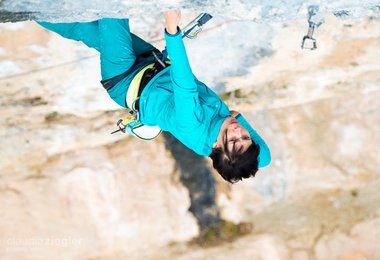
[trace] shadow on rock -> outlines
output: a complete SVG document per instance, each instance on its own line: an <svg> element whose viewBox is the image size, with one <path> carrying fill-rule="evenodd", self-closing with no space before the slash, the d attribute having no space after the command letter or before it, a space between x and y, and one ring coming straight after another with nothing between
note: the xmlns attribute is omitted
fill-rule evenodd
<svg viewBox="0 0 380 260"><path fill-rule="evenodd" d="M206 229L211 226L216 226L222 222L219 215L219 211L215 202L215 181L209 168L205 158L196 154L181 143L170 134L165 132L163 135L165 139L165 144L167 148L172 154L176 161L176 164L180 171L180 181L189 191L191 202L189 210L195 216L198 221L201 231Z"/></svg>

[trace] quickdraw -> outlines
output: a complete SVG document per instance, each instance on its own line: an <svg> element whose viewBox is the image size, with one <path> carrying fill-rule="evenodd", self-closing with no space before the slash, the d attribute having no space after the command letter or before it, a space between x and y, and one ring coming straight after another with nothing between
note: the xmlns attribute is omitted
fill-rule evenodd
<svg viewBox="0 0 380 260"><path fill-rule="evenodd" d="M203 27L203 25L207 23L208 21L212 19L212 17L210 14L206 13L202 13L187 25L185 26L183 30L184 32L182 37L184 38L185 37L192 39L196 38L198 34L202 31Z"/></svg>
<svg viewBox="0 0 380 260"><path fill-rule="evenodd" d="M317 17L317 14L319 10L319 6L313 5L308 7L308 15L309 13L308 23L309 25L307 35L304 36L302 40L301 48L304 49L314 50L317 49L317 43L315 38L313 38L314 30L318 27L324 22L324 18Z"/></svg>
<svg viewBox="0 0 380 260"><path fill-rule="evenodd" d="M182 38L184 38L195 39L202 30L203 29L203 25L213 18L213 16L207 13L202 13L199 15L184 27L183 30ZM167 50L165 45L165 49L162 52L163 56L162 61L166 60L168 55Z"/></svg>

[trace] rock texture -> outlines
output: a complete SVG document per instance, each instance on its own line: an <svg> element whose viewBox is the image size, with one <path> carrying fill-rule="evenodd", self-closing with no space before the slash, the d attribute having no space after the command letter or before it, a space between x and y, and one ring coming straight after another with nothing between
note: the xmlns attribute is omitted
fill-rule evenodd
<svg viewBox="0 0 380 260"><path fill-rule="evenodd" d="M20 0L16 1L8 0L0 0L0 21L17 21L33 19L46 19L58 21L86 21L93 20L103 17L127 17L146 16L147 13L154 17L159 12L172 8L179 8L197 12L212 11L215 15L237 19L261 21L281 21L300 18L305 16L309 5L318 5L321 13L335 13L337 16L345 18L350 17L359 17L369 15L379 11L379 2L376 0L364 0L360 1L350 0L342 1L320 0L316 0L312 2L307 2L300 0L288 0L290 1L275 0L268 2L257 0L205 0L201 1L197 0L162 0L154 2L147 0L132 1L128 0L103 1L101 0L85 1L65 0L58 0L53 2L44 0ZM151 24L155 24L152 19Z"/></svg>
<svg viewBox="0 0 380 260"><path fill-rule="evenodd" d="M209 202L211 213L203 208L199 212L236 222L247 222L253 225L252 233L232 242L208 248L189 246L186 242L199 234L198 221L189 210L196 195L181 180L181 168L162 137L153 142L141 142L122 135L110 135L116 120L124 114L107 96L99 84L98 53L46 31L32 22L0 25L0 140L0 209L0 259L298 259L380 259L378 243L380 236L380 178L379 165L380 142L377 127L379 123L380 71L380 24L378 16L345 21L329 14L324 25L317 30L318 50L311 52L299 50L300 40L308 28L304 19L271 25L253 25L249 22L219 20L197 40L186 43L196 76L202 68L204 74L218 75L219 66L205 66L204 61L209 52L215 64L226 64L226 57L241 57L245 73L223 73L223 77L205 79L218 92L227 91L228 102L232 108L242 111L269 144L273 158L271 166L260 171L255 178L230 186L216 176L216 206ZM140 24L130 21L136 32L153 41L160 39L162 27L159 23L149 34ZM248 28L247 37L236 38L237 28ZM161 49L163 42L156 42Z"/></svg>

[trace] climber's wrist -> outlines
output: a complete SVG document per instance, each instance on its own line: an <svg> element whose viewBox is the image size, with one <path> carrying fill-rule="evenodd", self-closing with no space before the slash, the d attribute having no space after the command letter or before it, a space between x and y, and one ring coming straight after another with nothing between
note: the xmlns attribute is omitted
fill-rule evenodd
<svg viewBox="0 0 380 260"><path fill-rule="evenodd" d="M172 27L174 26L169 27L168 25L166 28L167 33L173 35L177 34L178 32L178 26Z"/></svg>

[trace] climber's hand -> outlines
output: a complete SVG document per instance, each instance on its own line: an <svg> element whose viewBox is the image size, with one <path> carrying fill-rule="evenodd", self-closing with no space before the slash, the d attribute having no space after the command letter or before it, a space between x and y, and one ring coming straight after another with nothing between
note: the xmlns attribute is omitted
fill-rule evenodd
<svg viewBox="0 0 380 260"><path fill-rule="evenodd" d="M166 24L166 29L169 34L176 34L178 31L178 25L180 20L181 14L180 10L169 10L164 13Z"/></svg>

